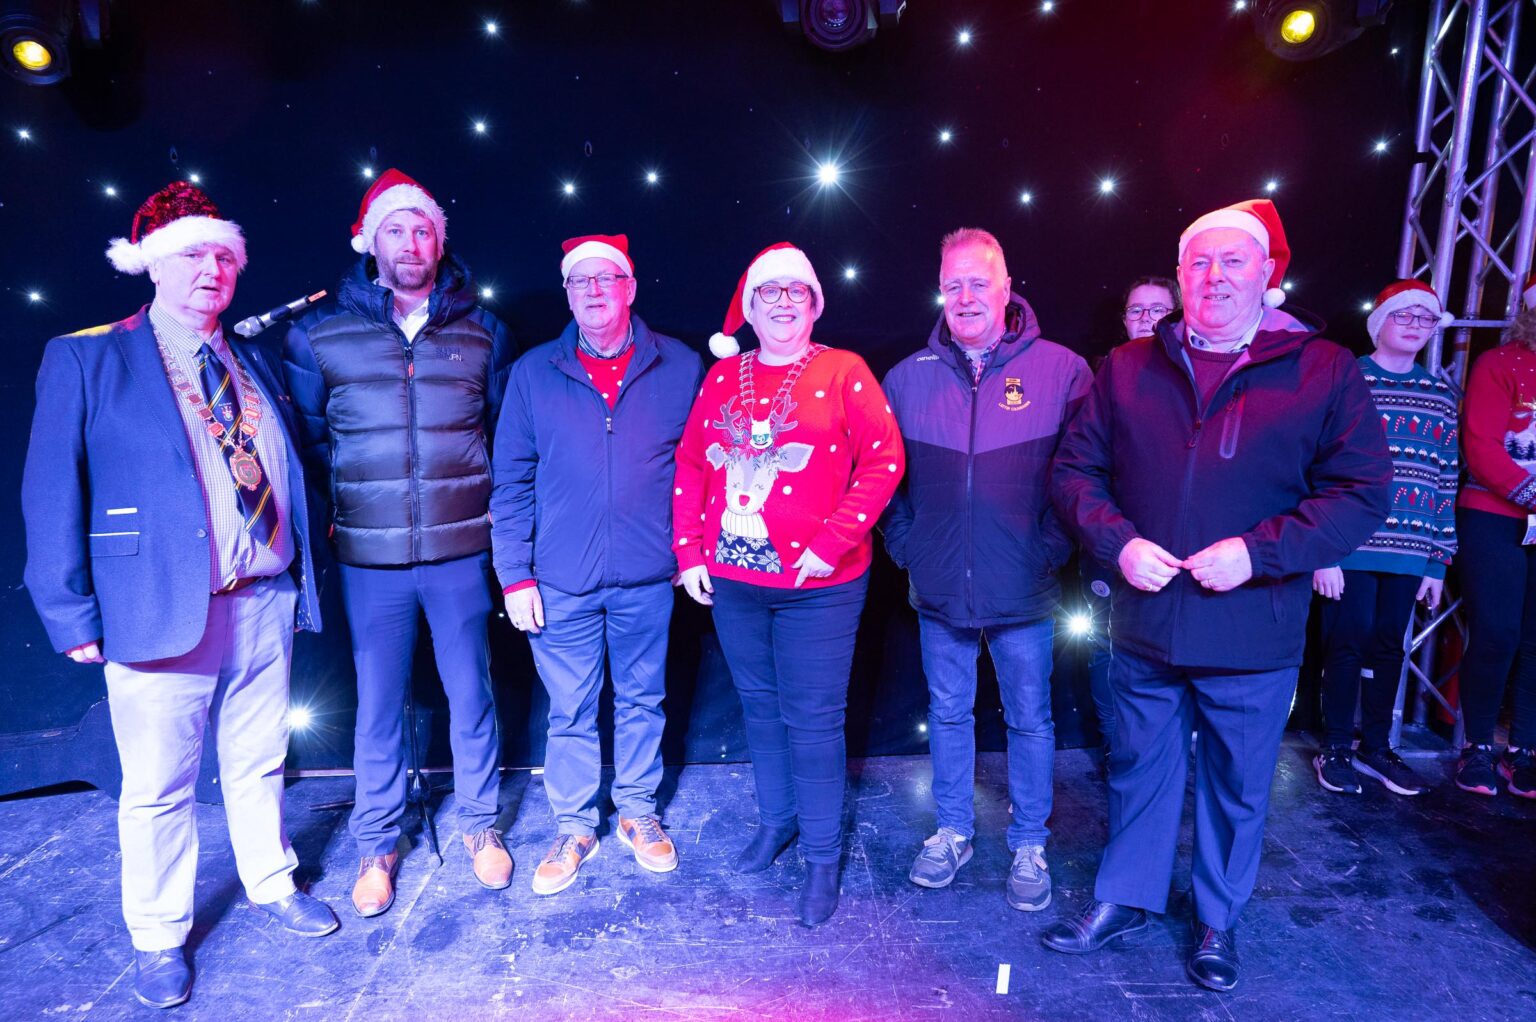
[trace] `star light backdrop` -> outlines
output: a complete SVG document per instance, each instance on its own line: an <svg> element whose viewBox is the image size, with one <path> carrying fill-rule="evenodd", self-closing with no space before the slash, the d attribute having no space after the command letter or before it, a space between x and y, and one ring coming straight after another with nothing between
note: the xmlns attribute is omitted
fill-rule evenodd
<svg viewBox="0 0 1536 1022"><path fill-rule="evenodd" d="M1292 65L1267 54L1231 0L912 1L900 25L849 54L823 54L783 27L769 1L555 0L537 3L282 2L118 4L110 52L60 85L35 89L0 80L0 282L5 492L16 492L32 409L31 382L47 337L123 317L151 297L145 279L116 276L101 253L147 194L178 176L201 183L248 235L251 257L226 323L336 282L352 258L347 235L369 176L393 165L420 179L446 207L450 243L474 269L485 300L528 346L554 335L568 316L558 279L559 240L591 231L628 233L640 281L637 309L655 326L703 349L749 257L769 242L790 239L808 251L828 292L817 339L861 352L879 374L925 340L937 313L938 239L954 226L984 226L1000 236L1016 286L1034 306L1046 336L1093 355L1117 340L1120 291L1132 276L1172 271L1178 232L1201 211L1261 194L1278 203L1295 253L1289 282L1295 302L1325 316L1336 339L1360 348L1368 299L1392 276L1407 174L1423 18L1415 4L1400 4L1389 22L1322 60ZM854 750L920 751L925 701L904 580L880 557L855 678ZM20 583L24 554L15 499L0 544L6 575L2 637L9 668L0 701L6 731L69 724L103 692L99 672L70 666L51 650ZM670 756L734 755L738 713L702 615L683 609L675 633ZM343 621L331 594L328 635L299 643L293 690L318 732L295 756L307 766L349 761L351 672ZM496 623L497 681L512 762L540 760L543 703L522 640ZM1056 701L1063 736L1083 737L1074 706L1089 704L1070 663Z"/></svg>

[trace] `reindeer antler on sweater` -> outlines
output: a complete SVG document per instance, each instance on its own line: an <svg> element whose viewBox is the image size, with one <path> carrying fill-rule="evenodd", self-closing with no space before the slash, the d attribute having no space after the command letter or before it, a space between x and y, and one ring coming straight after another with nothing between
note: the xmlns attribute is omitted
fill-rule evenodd
<svg viewBox="0 0 1536 1022"><path fill-rule="evenodd" d="M749 417L746 413L732 410L737 398L733 397L721 406L721 420L711 424L713 428L723 431L728 435L733 446L744 447L750 444L751 429Z"/></svg>

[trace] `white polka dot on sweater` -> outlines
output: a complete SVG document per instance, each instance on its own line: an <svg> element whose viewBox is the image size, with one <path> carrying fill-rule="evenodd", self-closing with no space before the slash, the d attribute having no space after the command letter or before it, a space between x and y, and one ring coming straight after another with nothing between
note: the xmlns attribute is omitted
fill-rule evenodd
<svg viewBox="0 0 1536 1022"><path fill-rule="evenodd" d="M825 398L825 390L817 390L814 395L817 398Z"/></svg>
<svg viewBox="0 0 1536 1022"><path fill-rule="evenodd" d="M688 540L685 538L679 538L678 543L681 546L687 544Z"/></svg>
<svg viewBox="0 0 1536 1022"><path fill-rule="evenodd" d="M862 382L855 382L853 389L856 393L862 391Z"/></svg>
<svg viewBox="0 0 1536 1022"><path fill-rule="evenodd" d="M758 403L764 405L769 404L770 398L760 398Z"/></svg>
<svg viewBox="0 0 1536 1022"><path fill-rule="evenodd" d="M610 397L609 393L603 392L601 395L603 399L608 400Z"/></svg>
<svg viewBox="0 0 1536 1022"><path fill-rule="evenodd" d="M858 513L856 517L859 522L865 522L867 519L867 515L864 513Z"/></svg>
<svg viewBox="0 0 1536 1022"><path fill-rule="evenodd" d="M888 466L890 472L894 472L898 471L898 466L893 463Z"/></svg>
<svg viewBox="0 0 1536 1022"><path fill-rule="evenodd" d="M725 376L721 375L716 377L716 383L721 383L724 381L724 377Z"/></svg>
<svg viewBox="0 0 1536 1022"><path fill-rule="evenodd" d="M872 449L878 449L882 443L877 440L872 443Z"/></svg>
<svg viewBox="0 0 1536 1022"><path fill-rule="evenodd" d="M829 451L831 453L835 453L837 450L837 446L838 445L834 444L830 446Z"/></svg>
<svg viewBox="0 0 1536 1022"><path fill-rule="evenodd" d="M791 541L791 547L795 549L799 549L802 545L797 541Z"/></svg>
<svg viewBox="0 0 1536 1022"><path fill-rule="evenodd" d="M679 487L674 490L675 495L682 495L683 491L682 488Z"/></svg>
<svg viewBox="0 0 1536 1022"><path fill-rule="evenodd" d="M789 495L792 494L792 487L786 484L782 489L782 493L785 495Z"/></svg>

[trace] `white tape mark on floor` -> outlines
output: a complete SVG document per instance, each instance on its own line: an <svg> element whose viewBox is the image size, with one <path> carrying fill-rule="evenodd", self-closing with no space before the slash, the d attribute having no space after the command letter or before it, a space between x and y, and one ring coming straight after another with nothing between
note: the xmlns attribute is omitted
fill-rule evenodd
<svg viewBox="0 0 1536 1022"><path fill-rule="evenodd" d="M1007 963L1001 963L998 968L998 972L996 984L996 993L1000 995L1006 995L1009 991L1011 965Z"/></svg>

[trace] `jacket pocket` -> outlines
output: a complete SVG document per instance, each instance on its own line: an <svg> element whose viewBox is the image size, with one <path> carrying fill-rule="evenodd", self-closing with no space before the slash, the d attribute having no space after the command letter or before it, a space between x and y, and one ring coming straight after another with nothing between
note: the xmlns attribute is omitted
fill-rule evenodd
<svg viewBox="0 0 1536 1022"><path fill-rule="evenodd" d="M136 531L114 531L88 534L90 556L96 557L133 555L137 553L140 533Z"/></svg>
<svg viewBox="0 0 1536 1022"><path fill-rule="evenodd" d="M1229 404L1223 425L1219 448L1219 456L1225 460L1231 460L1235 455L1241 429L1245 397L1240 383L1232 400Z"/></svg>

